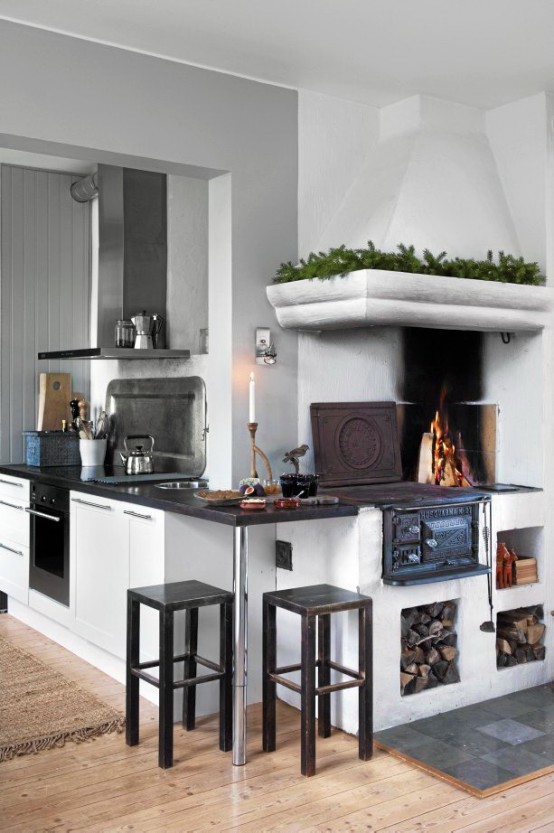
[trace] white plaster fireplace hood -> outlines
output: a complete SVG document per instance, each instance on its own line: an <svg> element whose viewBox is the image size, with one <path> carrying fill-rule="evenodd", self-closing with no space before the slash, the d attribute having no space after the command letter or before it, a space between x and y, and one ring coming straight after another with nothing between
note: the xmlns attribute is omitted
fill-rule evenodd
<svg viewBox="0 0 554 833"><path fill-rule="evenodd" d="M544 286L529 286L437 276L420 275L376 270L362 270L324 280L314 279L267 286L267 296L275 310L279 324L284 328L308 330L332 330L386 325L497 332L535 331L543 329L553 308L554 295L552 289Z"/></svg>
<svg viewBox="0 0 554 833"><path fill-rule="evenodd" d="M488 249L521 255L520 245L488 135L484 110L423 96L415 96L380 110L378 140L368 147L366 159L321 232L314 249L318 251L343 244L350 248L364 247L369 239L383 251L395 251L398 243L413 244L419 253L427 248L436 253L446 250L448 257L485 259ZM372 270L355 272L327 280L307 280L270 286L266 291L281 327L316 330L389 325L506 332L542 330L554 303L550 288Z"/></svg>

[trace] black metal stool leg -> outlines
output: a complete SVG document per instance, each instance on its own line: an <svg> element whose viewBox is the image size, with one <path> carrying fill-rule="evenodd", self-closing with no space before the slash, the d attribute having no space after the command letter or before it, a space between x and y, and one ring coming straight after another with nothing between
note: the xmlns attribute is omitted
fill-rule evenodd
<svg viewBox="0 0 554 833"><path fill-rule="evenodd" d="M276 684L270 679L269 674L275 671L277 658L276 633L276 608L264 599L263 604L263 714L262 722L263 726L263 750L267 752L275 751L276 746Z"/></svg>
<svg viewBox="0 0 554 833"><path fill-rule="evenodd" d="M359 610L359 668L364 677L365 681L359 690L359 759L366 760L371 759L373 752L373 725L372 702L373 687L372 670L372 603L370 602Z"/></svg>
<svg viewBox="0 0 554 833"><path fill-rule="evenodd" d="M329 665L330 659L330 615L320 615L318 618L318 686L330 685L331 680L331 670ZM329 737L331 734L331 694L323 694L319 696L318 709L318 734L322 737Z"/></svg>
<svg viewBox="0 0 554 833"><path fill-rule="evenodd" d="M140 619L140 603L128 596L127 603L127 646L126 669L126 743L130 746L137 745L139 741L139 679L131 673L131 669L139 665Z"/></svg>
<svg viewBox="0 0 554 833"><path fill-rule="evenodd" d="M315 774L315 653L316 631L316 615L302 615L301 683L301 773L308 776Z"/></svg>
<svg viewBox="0 0 554 833"><path fill-rule="evenodd" d="M168 768L173 765L173 671L174 666L173 659L173 652L174 616L173 611L161 610L160 615L160 667L159 710L159 767Z"/></svg>
<svg viewBox="0 0 554 833"><path fill-rule="evenodd" d="M184 679L191 679L197 676L197 664L196 659L198 635L198 608L190 608L185 611L185 649L184 672ZM196 686L193 685L189 686L185 686L183 690L183 726L188 730L193 730L195 726Z"/></svg>
<svg viewBox="0 0 554 833"><path fill-rule="evenodd" d="M220 679L220 735L219 744L221 751L230 751L232 747L232 726L233 712L232 689L233 658L232 651L233 629L233 604L228 603L220 606L220 664L225 672L225 676Z"/></svg>

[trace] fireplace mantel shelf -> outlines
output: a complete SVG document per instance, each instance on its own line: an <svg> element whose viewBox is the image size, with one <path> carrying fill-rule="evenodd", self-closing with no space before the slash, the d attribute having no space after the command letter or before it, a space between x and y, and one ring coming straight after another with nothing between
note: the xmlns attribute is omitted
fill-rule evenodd
<svg viewBox="0 0 554 833"><path fill-rule="evenodd" d="M267 296L275 310L280 327L304 330L330 330L376 326L406 326L461 330L508 332L540 330L549 325L554 303L554 289L542 286L531 286L376 270L362 270L324 280L316 279L277 284L267 287Z"/></svg>

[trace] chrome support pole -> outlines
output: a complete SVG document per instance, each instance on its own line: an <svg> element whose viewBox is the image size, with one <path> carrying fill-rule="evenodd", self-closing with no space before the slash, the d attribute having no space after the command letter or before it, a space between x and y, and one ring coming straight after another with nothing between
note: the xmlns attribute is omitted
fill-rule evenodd
<svg viewBox="0 0 554 833"><path fill-rule="evenodd" d="M246 761L246 745L247 723L246 709L247 705L247 660L248 568L248 527L236 527L234 531L233 576L233 588L235 600L234 621L234 663L233 686L233 742L232 753L234 765L244 765Z"/></svg>

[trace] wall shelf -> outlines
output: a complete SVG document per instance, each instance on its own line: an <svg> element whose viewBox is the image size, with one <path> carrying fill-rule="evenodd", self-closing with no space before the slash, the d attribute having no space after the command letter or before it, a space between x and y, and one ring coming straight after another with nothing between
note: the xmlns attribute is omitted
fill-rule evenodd
<svg viewBox="0 0 554 833"><path fill-rule="evenodd" d="M275 310L279 324L284 328L311 330L330 330L376 326L403 326L495 332L539 331L545 327L554 304L554 292L550 287L524 285L377 270L360 270L346 275L322 280L317 278L273 285L266 288L268 298Z"/></svg>

